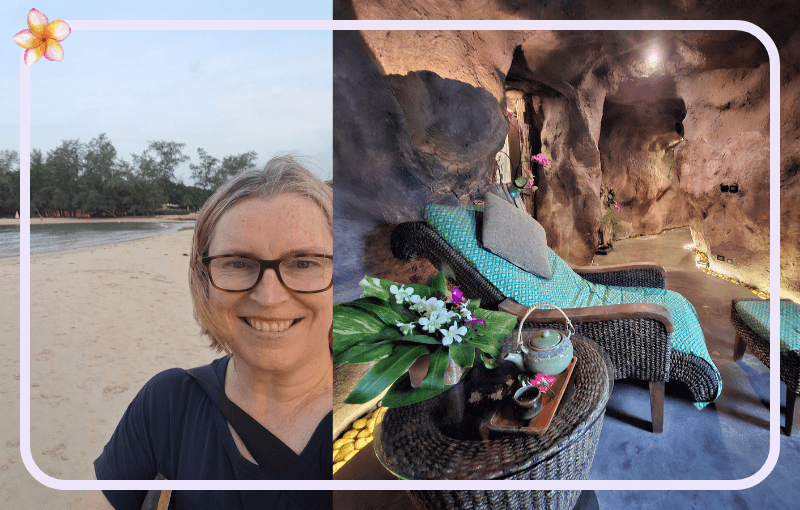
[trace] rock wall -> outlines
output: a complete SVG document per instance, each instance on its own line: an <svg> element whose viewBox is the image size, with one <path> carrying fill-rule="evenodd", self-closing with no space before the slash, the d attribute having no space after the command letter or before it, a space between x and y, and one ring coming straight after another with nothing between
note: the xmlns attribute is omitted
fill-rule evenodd
<svg viewBox="0 0 800 510"><path fill-rule="evenodd" d="M769 97L769 66L764 47L747 33L667 32L654 39L651 33L599 32L334 32L334 172L337 261L338 282L360 278L366 271L363 244L380 224L418 219L424 203L466 204L479 201L491 181L495 154L502 147L509 124L503 113L506 89L519 89L530 98L534 120L531 125L553 167L542 171L537 182L536 215L547 231L549 245L569 262L586 263L599 243L600 185L611 184L620 203L620 236L658 233L667 228L690 224L698 248L708 253L713 269L759 287L768 289L769 231ZM800 65L782 66L781 237L782 293L800 299L800 226L798 172L800 165L797 101L800 91L794 78ZM798 37L782 37L781 57L800 62ZM646 56L655 43L662 54L654 64ZM722 184L738 184L739 193L722 193ZM399 10L416 2L390 3ZM358 15L360 1L347 7ZM453 4L444 2L439 9L455 9Z"/></svg>

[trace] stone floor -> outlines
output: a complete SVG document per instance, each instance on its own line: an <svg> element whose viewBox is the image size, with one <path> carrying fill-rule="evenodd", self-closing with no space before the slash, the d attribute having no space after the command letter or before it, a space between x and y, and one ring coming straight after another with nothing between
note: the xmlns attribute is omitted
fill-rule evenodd
<svg viewBox="0 0 800 510"><path fill-rule="evenodd" d="M766 461L769 450L769 370L748 352L739 363L732 360L734 329L729 320L731 299L755 297L750 291L733 283L708 275L696 268L693 253L683 247L692 241L687 227L657 235L619 241L608 255L595 257L595 264L602 265L648 260L660 263L668 270L667 288L681 293L692 303L698 312L709 350L723 377L723 393L717 401L700 411L692 405L687 390L679 383L667 383L664 434L650 433L649 397L646 384L635 381L617 381L608 405L600 441L589 477L596 480L740 480L756 473ZM630 508L795 508L800 497L799 477L796 466L800 465L800 439L781 434L780 455L776 468L763 482L753 488L734 491L586 491L581 498L578 507L607 509ZM403 491L365 491L337 491L334 495L334 509L413 509L413 505ZM337 473L335 479L389 480L393 477L378 462L371 448L365 448ZM781 406L785 405L785 386L781 384Z"/></svg>

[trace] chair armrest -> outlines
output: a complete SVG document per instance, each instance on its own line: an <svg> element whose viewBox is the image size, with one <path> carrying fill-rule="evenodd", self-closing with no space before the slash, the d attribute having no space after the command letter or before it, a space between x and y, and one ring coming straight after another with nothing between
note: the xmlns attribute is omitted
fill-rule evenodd
<svg viewBox="0 0 800 510"><path fill-rule="evenodd" d="M664 306L648 303L633 303L620 305L607 305L583 308L563 309L564 313L568 316L573 323L594 322L609 320L632 319L649 319L657 321L663 324L666 331L671 334L674 330L671 314ZM533 310L525 322L544 323L564 323L564 317L558 310L552 309ZM521 318L527 313L528 308L509 298L500 303L498 310L509 313Z"/></svg>
<svg viewBox="0 0 800 510"><path fill-rule="evenodd" d="M602 266L569 266L578 274L585 279L593 283L607 285L627 287L637 287L665 288L666 272L664 266L651 262L632 263Z"/></svg>

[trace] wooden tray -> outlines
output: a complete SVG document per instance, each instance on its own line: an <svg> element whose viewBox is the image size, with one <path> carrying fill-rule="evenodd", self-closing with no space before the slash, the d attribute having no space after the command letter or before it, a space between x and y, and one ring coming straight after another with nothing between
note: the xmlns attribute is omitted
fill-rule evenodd
<svg viewBox="0 0 800 510"><path fill-rule="evenodd" d="M543 433L549 426L558 408L569 382L577 360L574 355L572 360L565 371L558 375L552 388L543 394L544 405L540 413L528 422L517 419L514 415L514 406L512 397L507 398L490 418L487 427L490 431L506 433L513 433L530 435Z"/></svg>

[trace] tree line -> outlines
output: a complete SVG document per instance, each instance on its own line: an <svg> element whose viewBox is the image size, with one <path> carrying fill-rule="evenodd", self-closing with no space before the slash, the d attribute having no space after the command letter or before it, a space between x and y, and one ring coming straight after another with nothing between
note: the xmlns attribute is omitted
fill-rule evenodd
<svg viewBox="0 0 800 510"><path fill-rule="evenodd" d="M131 162L118 158L116 149L104 133L85 144L77 140L65 140L56 148L47 152L45 156L37 148L31 151L30 171L31 193L31 216L65 216L108 217L152 215L164 204L172 204L181 209L197 210L220 185L238 172L254 168L257 155L254 151L218 159L199 148L197 165L184 152L186 144L169 141L149 141L146 149L141 154L132 154ZM0 151L0 216L13 216L20 206L19 186L20 178L18 151ZM179 165L188 161L194 185L187 185L176 178L175 171Z"/></svg>

